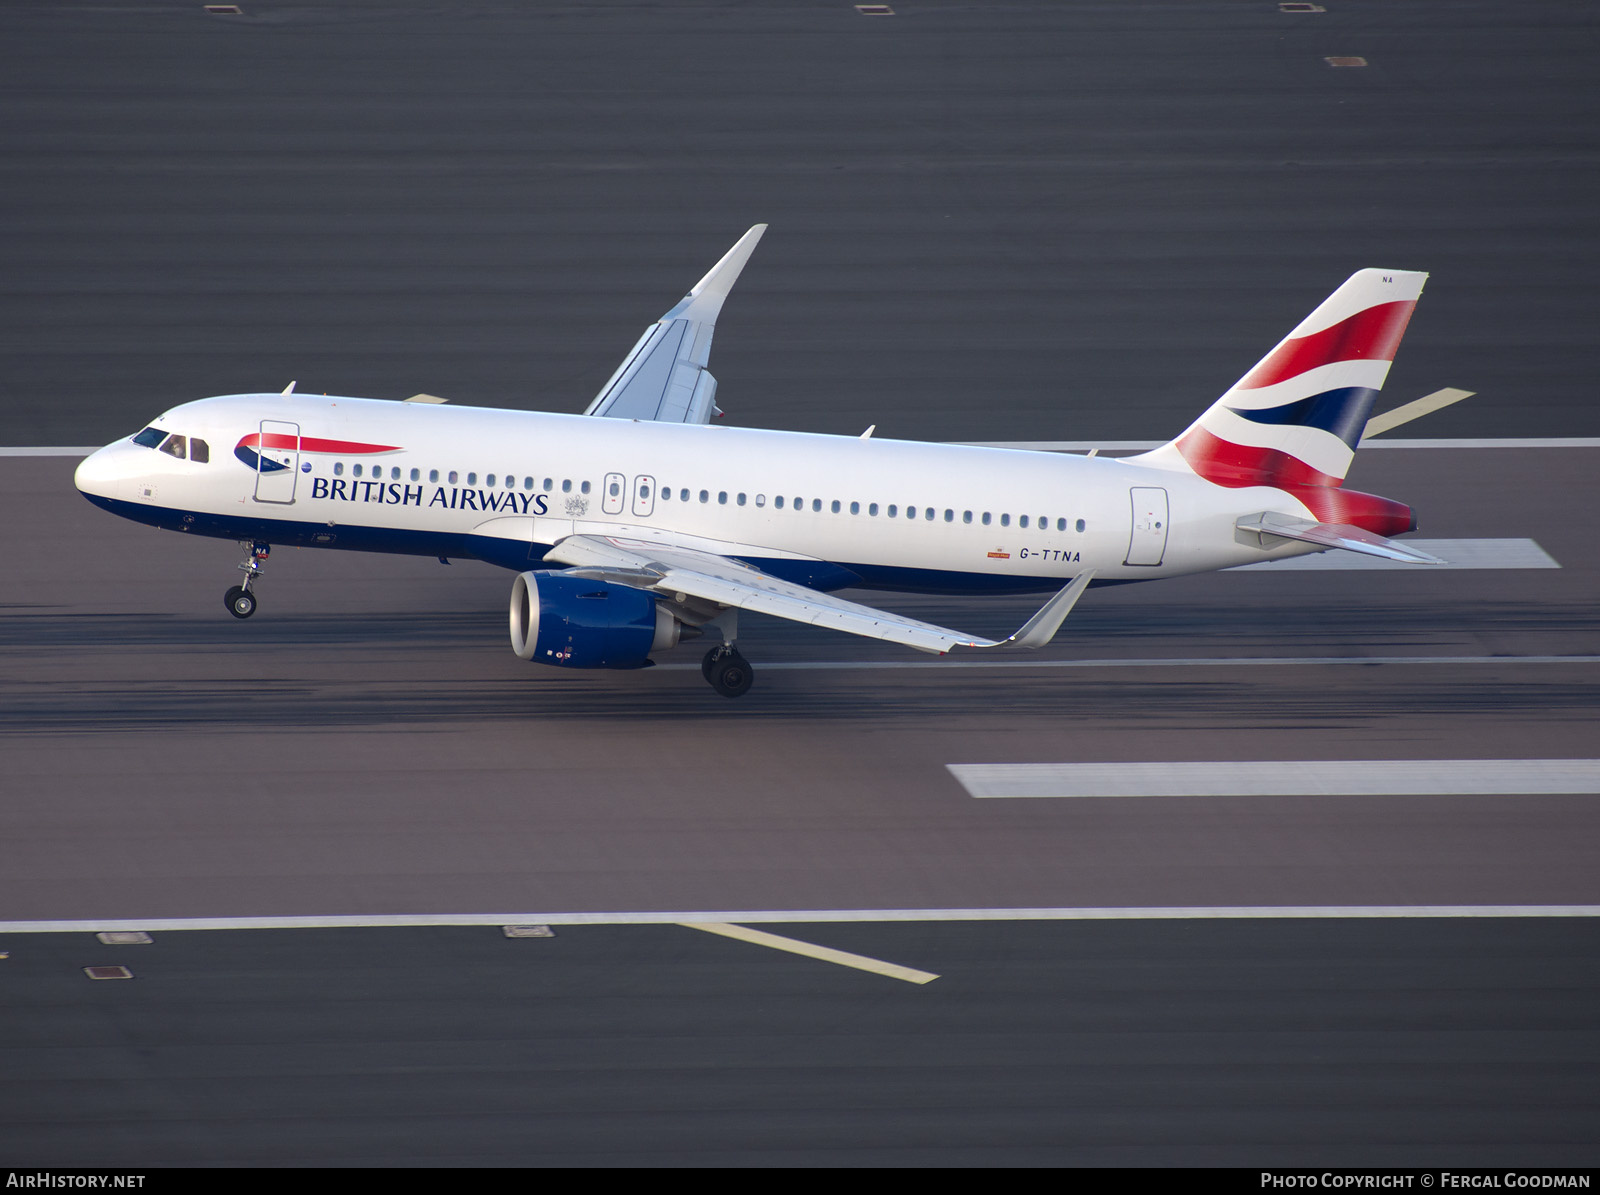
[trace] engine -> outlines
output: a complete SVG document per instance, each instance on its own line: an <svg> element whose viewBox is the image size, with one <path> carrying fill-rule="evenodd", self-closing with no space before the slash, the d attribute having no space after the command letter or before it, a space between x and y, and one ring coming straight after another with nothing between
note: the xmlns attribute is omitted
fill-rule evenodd
<svg viewBox="0 0 1600 1195"><path fill-rule="evenodd" d="M647 593L634 588L583 579L560 572L530 571L516 576L510 600L510 634L514 652L523 660L571 668L635 669L649 665L649 654L677 645L684 625Z"/></svg>

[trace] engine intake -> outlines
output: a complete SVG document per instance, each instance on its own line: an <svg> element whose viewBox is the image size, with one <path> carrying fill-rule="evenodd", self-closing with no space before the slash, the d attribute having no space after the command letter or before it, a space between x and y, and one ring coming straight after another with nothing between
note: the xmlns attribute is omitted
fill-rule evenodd
<svg viewBox="0 0 1600 1195"><path fill-rule="evenodd" d="M683 626L649 594L638 589L583 579L560 572L526 571L515 578L510 600L510 636L515 655L524 660L561 667L631 669L648 666L650 653L671 648L678 643Z"/></svg>

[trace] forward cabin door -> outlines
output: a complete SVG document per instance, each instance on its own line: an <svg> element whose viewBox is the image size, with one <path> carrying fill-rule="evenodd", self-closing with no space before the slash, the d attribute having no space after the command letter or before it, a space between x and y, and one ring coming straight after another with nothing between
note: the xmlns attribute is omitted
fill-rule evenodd
<svg viewBox="0 0 1600 1195"><path fill-rule="evenodd" d="M257 448L257 471L255 500L263 503L292 504L295 499L295 491L300 468L300 429L297 423L263 420L260 424L260 433Z"/></svg>
<svg viewBox="0 0 1600 1195"><path fill-rule="evenodd" d="M1125 564L1135 566L1157 566L1162 563L1168 536L1169 508L1167 490L1157 487L1134 487L1130 490L1132 510L1132 527L1128 552Z"/></svg>

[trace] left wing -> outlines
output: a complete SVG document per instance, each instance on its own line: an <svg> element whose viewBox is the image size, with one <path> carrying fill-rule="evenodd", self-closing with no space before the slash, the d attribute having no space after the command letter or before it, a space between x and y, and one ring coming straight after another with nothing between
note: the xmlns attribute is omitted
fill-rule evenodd
<svg viewBox="0 0 1600 1195"><path fill-rule="evenodd" d="M546 561L569 565L573 575L642 589L673 600L695 597L722 607L744 609L909 646L925 652L943 654L954 648L1039 647L1050 641L1092 578L1092 570L1079 574L1015 634L1002 642L976 637L851 602L773 577L741 561L692 548L611 536L580 534L563 539L544 555Z"/></svg>
<svg viewBox="0 0 1600 1195"><path fill-rule="evenodd" d="M727 296L767 226L759 223L749 230L674 308L648 329L583 414L594 416L690 424L707 424L713 416L722 414L714 402L716 379L706 370L716 320Z"/></svg>

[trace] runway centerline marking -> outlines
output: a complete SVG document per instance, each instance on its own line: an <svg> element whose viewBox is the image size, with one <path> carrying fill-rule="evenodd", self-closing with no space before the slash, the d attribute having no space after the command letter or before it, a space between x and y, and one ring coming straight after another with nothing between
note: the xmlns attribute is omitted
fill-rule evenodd
<svg viewBox="0 0 1600 1195"><path fill-rule="evenodd" d="M679 922L686 927L766 947L918 984L926 984L937 978L935 974L750 928L725 922L686 922Z"/></svg>
<svg viewBox="0 0 1600 1195"><path fill-rule="evenodd" d="M1403 540L1404 545L1441 558L1442 564L1415 564L1337 550L1233 566L1222 571L1228 573L1247 571L1344 571L1397 569L1408 571L1558 569L1563 567L1531 538L1482 538L1478 539Z"/></svg>
<svg viewBox="0 0 1600 1195"><path fill-rule="evenodd" d="M1330 760L988 764L949 764L947 769L974 799L1168 797L1296 796L1543 795L1600 793L1600 759L1438 759L1430 760Z"/></svg>
<svg viewBox="0 0 1600 1195"><path fill-rule="evenodd" d="M1314 656L1292 657L1207 657L1096 659L987 659L791 661L762 662L762 671L834 671L867 670L1081 668L1090 669L1149 668L1218 668L1263 666L1420 665L1493 666L1515 665L1600 664L1600 655L1512 655L1442 656ZM659 664L652 672L700 670L700 664Z"/></svg>
<svg viewBox="0 0 1600 1195"><path fill-rule="evenodd" d="M145 932L440 927L481 927L499 929L508 924L534 923L567 926L730 924L771 923L785 924L1077 920L1559 918L1600 917L1600 904L1512 904L1504 905L1142 906L1011 907L987 908L766 909L675 911L536 911L469 913L358 914L21 920L0 922L0 933L62 933L140 930Z"/></svg>

